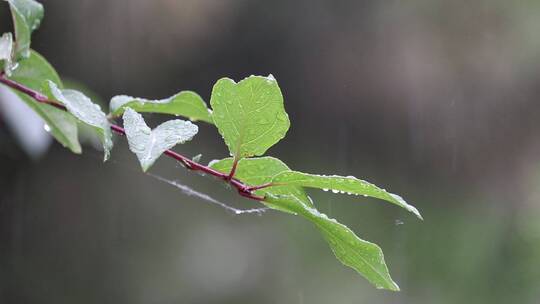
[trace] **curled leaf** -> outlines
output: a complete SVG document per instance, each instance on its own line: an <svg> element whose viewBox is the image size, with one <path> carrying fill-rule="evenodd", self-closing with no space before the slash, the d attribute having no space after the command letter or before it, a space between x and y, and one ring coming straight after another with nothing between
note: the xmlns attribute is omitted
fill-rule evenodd
<svg viewBox="0 0 540 304"><path fill-rule="evenodd" d="M14 25L16 41L16 47L15 52L17 57L28 58L30 55L31 33L38 28L44 15L44 11L43 7L39 2L32 0L6 0L10 6Z"/></svg>
<svg viewBox="0 0 540 304"><path fill-rule="evenodd" d="M124 125L130 149L138 158L144 172L149 169L162 153L178 144L191 140L198 133L198 127L189 121L177 120L171 120L161 124L153 130L147 126L142 116L130 108L127 108L123 115Z"/></svg>
<svg viewBox="0 0 540 304"><path fill-rule="evenodd" d="M79 91L68 89L60 89L54 82L50 81L48 83L50 91L54 98L65 106L69 112L82 122L93 127L97 132L100 137L104 151L104 162L108 159L113 145L110 124L105 114L101 109L100 106L94 103L85 95Z"/></svg>

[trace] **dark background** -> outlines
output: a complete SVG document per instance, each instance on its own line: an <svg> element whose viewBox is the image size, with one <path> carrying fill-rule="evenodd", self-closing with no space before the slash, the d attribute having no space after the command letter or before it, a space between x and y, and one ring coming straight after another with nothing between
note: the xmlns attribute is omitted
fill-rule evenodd
<svg viewBox="0 0 540 304"><path fill-rule="evenodd" d="M391 204L315 191L311 193L319 209L351 227L361 237L381 245L391 272L403 291L398 293L377 290L351 270L339 264L315 229L303 220L272 211L262 216L247 215L235 216L141 172L135 156L128 151L125 140L118 137L111 162L102 163L102 153L86 145L83 155L75 155L55 143L40 157L29 158L4 120L0 132L0 303L537 303L540 292L540 101L540 1L377 1L91 0L66 1L44 0L46 18L34 36L33 47L51 61L62 76L84 84L105 102L118 93L160 99L185 89L195 90L208 102L213 82L224 76L239 80L247 76L273 74L282 89L292 124L286 138L267 153L280 158L295 169L310 172L360 176L399 194L420 209L426 221L422 222ZM187 172L170 160L162 157L150 172L180 182L233 205L245 208L254 206L211 179ZM201 123L199 135L189 144L175 148L188 156L203 153L203 162L229 155L215 128ZM6 3L0 3L0 33L12 30ZM167 117L147 115L154 126Z"/></svg>

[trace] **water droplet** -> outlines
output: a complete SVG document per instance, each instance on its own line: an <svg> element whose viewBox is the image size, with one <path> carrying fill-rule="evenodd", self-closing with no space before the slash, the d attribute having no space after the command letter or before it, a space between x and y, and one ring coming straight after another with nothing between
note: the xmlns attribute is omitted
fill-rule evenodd
<svg viewBox="0 0 540 304"><path fill-rule="evenodd" d="M51 130L50 126L48 124L44 124L43 127L46 132L50 132Z"/></svg>
<svg viewBox="0 0 540 304"><path fill-rule="evenodd" d="M326 192L330 190L326 188L325 188L321 189Z"/></svg>
<svg viewBox="0 0 540 304"><path fill-rule="evenodd" d="M333 189L332 188L332 192L334 193L338 193L341 191Z"/></svg>

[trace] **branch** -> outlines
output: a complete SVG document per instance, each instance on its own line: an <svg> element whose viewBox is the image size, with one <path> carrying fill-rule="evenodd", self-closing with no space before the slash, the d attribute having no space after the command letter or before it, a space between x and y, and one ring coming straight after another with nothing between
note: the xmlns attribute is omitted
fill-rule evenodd
<svg viewBox="0 0 540 304"><path fill-rule="evenodd" d="M258 196L251 193L257 189L261 189L257 186L250 186L233 177L234 171L228 174L217 171L209 167L196 162L187 157L172 150L167 150L163 153L171 158L172 158L184 165L187 169L195 171L200 171L218 178L236 188L239 194L240 195L249 199L260 201L264 200L264 197ZM0 82L13 89L27 95L28 96L41 103L48 104L62 110L67 111L66 107L54 100L50 100L48 97L41 93L25 86L6 77L5 72L0 72ZM111 122L111 130L120 135L125 135L125 131L124 128Z"/></svg>

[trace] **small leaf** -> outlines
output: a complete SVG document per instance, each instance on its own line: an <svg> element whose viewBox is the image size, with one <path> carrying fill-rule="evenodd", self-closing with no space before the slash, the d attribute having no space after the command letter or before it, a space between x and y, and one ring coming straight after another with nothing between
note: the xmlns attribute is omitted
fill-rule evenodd
<svg viewBox="0 0 540 304"><path fill-rule="evenodd" d="M251 76L237 83L228 78L222 78L214 85L210 102L212 106L214 122L228 147L231 155L238 159L246 157L263 155L268 149L284 137L290 125L289 119L283 105L283 96L275 79L271 75L267 77Z"/></svg>
<svg viewBox="0 0 540 304"><path fill-rule="evenodd" d="M123 114L124 126L129 144L130 150L136 154L140 162L143 171L146 171L157 159L164 151L173 147L179 143L183 143L192 139L198 133L198 127L190 122L181 120L171 120L163 123L153 130L147 126L142 116L130 108L127 108Z"/></svg>
<svg viewBox="0 0 540 304"><path fill-rule="evenodd" d="M50 81L48 83L51 93L57 101L66 106L67 110L82 122L94 127L101 139L104 150L104 162L108 159L113 145L110 124L107 119L105 113L101 110L100 106L92 102L89 98L79 91L67 89L60 89L54 82Z"/></svg>
<svg viewBox="0 0 540 304"><path fill-rule="evenodd" d="M38 102L26 95L14 90L12 90L31 108L39 115L41 116L50 129L51 134L64 146L68 148L75 153L81 153L81 147L78 139L76 119L71 114L47 104ZM43 89L43 83L47 80L54 82L58 87L62 87L61 81L58 75L52 66L40 55L36 51L31 51L30 57L19 61L17 67L9 78L31 89L46 95L52 99L51 95Z"/></svg>
<svg viewBox="0 0 540 304"><path fill-rule="evenodd" d="M417 209L413 206L408 204L399 196L388 192L370 183L351 176L345 177L333 175L334 176L316 175L293 171L284 172L274 177L272 182L277 184L301 186L305 187L318 188L326 190L331 190L336 193L344 193L376 198L384 200L399 206L414 214L419 218L422 219L422 217Z"/></svg>
<svg viewBox="0 0 540 304"><path fill-rule="evenodd" d="M235 177L247 184L251 186L256 186L266 184L271 182L273 177L280 173L290 171L289 167L280 160L272 157L263 157L259 158L248 158L240 160L238 163ZM280 187L270 187L258 190L254 192L257 195L263 196L267 194L279 195L284 194L293 196L308 206L312 206L311 200L301 187L291 186L282 186ZM233 162L233 158L227 158L217 161L213 161L208 165L212 168L223 173L227 173L231 170Z"/></svg>
<svg viewBox="0 0 540 304"><path fill-rule="evenodd" d="M113 97L110 103L110 111L113 116L118 116L122 114L127 106L138 112L145 112L169 114L177 116L183 116L188 118L193 121L197 121L200 120L208 123L213 124L210 111L201 97L197 93L189 91L183 91L169 98L158 100L152 100L122 95Z"/></svg>
<svg viewBox="0 0 540 304"><path fill-rule="evenodd" d="M30 55L30 47L32 31L36 30L39 26L44 14L44 10L42 5L36 1L32 0L6 0L10 5L14 25L16 42L16 53L18 58L28 58Z"/></svg>
<svg viewBox="0 0 540 304"><path fill-rule="evenodd" d="M285 210L302 216L314 223L330 246L335 255L343 264L352 268L368 280L378 288L399 291L399 287L392 279L384 260L384 256L379 246L361 239L349 228L333 219L329 218L315 209L304 204L294 197L288 196L278 196L268 195L265 200L267 204L281 210Z"/></svg>
<svg viewBox="0 0 540 304"><path fill-rule="evenodd" d="M13 55L13 39L11 33L4 33L0 38L0 72L4 71L7 76L11 76L11 73L14 67L12 59Z"/></svg>

